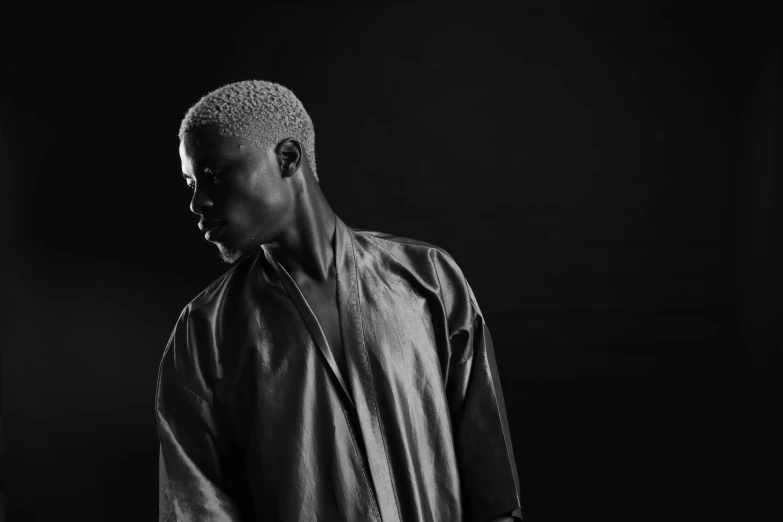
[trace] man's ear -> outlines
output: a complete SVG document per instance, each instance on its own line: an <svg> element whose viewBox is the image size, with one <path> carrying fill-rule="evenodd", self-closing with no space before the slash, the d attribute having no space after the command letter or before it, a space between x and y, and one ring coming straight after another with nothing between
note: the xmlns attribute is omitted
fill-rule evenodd
<svg viewBox="0 0 783 522"><path fill-rule="evenodd" d="M292 177L299 169L303 160L303 155L301 145L295 139L285 139L279 143L276 149L276 154L280 170L283 177Z"/></svg>

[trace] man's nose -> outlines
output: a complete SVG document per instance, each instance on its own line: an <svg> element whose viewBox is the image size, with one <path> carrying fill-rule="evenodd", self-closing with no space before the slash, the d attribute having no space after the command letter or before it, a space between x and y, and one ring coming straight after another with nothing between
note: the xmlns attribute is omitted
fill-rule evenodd
<svg viewBox="0 0 783 522"><path fill-rule="evenodd" d="M205 190L201 189L197 185L193 192L193 194L190 205L190 210L195 214L203 214L207 211L212 208L213 204L212 200L206 192Z"/></svg>

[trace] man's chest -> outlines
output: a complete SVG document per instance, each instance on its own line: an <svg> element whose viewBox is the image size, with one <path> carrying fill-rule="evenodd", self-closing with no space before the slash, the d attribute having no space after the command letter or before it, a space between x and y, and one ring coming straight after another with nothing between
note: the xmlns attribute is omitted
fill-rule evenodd
<svg viewBox="0 0 783 522"><path fill-rule="evenodd" d="M301 285L302 294L316 318L327 341L329 348L339 367L343 368L343 356L344 352L340 321L340 314L335 280L318 285L312 284Z"/></svg>
<svg viewBox="0 0 783 522"><path fill-rule="evenodd" d="M221 395L231 417L235 419L238 433L244 433L256 419L260 426L278 426L273 432L280 433L293 428L289 425L318 412L327 427L334 419L330 417L371 397L374 405L383 390L394 390L394 397L405 397L407 411L426 415L433 403L444 409L441 353L448 340L442 336L443 328L433 315L429 299L398 288L375 287L357 294L357 303L339 297L335 288L299 284L288 293L268 294L266 299L247 301L241 310L246 310L246 321L236 320L217 330L228 336L215 339L226 356L222 361ZM329 361L331 354L337 367Z"/></svg>

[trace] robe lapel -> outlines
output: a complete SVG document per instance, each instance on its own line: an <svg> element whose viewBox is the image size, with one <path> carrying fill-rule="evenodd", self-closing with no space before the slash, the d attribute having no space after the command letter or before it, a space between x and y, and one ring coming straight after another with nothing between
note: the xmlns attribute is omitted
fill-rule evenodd
<svg viewBox="0 0 783 522"><path fill-rule="evenodd" d="M298 309L306 324L315 342L326 361L328 366L337 380L345 396L351 407L356 409L339 367L338 366L317 318L290 274L279 262L270 256L267 256L271 261L286 289ZM339 292L339 273L338 275L338 294Z"/></svg>
<svg viewBox="0 0 783 522"><path fill-rule="evenodd" d="M350 228L336 216L335 233L335 260L339 314L342 333L346 380L336 363L324 334L315 316L292 277L283 266L267 253L269 259L307 325L315 342L355 413L372 481L381 519L385 521L399 521L400 517L378 408L378 404L369 354L365 341L362 307L362 287L357 267L360 263Z"/></svg>
<svg viewBox="0 0 783 522"><path fill-rule="evenodd" d="M387 521L401 521L388 461L388 457L378 407L378 401L368 348L365 342L365 328L370 326L364 325L361 277L358 270L362 262L368 262L357 252L350 228L338 218L336 225L336 268L338 272L338 294L341 317L346 374L350 391L355 401L357 417L362 438L382 520Z"/></svg>

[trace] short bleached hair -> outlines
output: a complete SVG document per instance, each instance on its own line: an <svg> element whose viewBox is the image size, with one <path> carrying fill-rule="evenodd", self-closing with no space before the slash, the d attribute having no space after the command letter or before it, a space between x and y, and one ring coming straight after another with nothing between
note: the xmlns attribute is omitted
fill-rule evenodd
<svg viewBox="0 0 783 522"><path fill-rule="evenodd" d="M205 95L188 110L180 125L179 136L181 141L186 132L205 124L217 124L221 135L225 135L250 139L265 147L275 146L285 139L295 139L301 144L307 155L313 174L317 180L314 145L315 139L313 123L301 102L290 90L283 86L275 83L257 80L250 80L228 84Z"/></svg>

